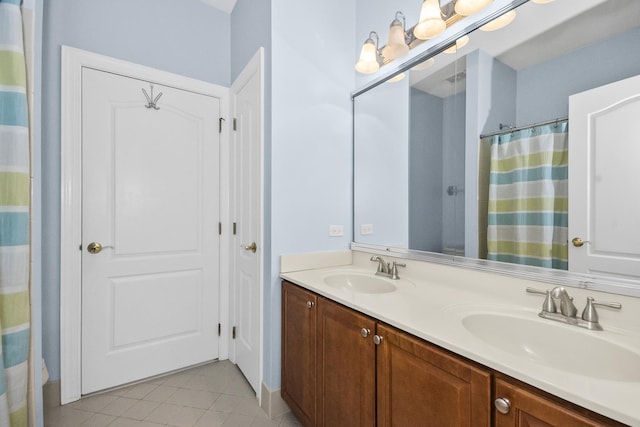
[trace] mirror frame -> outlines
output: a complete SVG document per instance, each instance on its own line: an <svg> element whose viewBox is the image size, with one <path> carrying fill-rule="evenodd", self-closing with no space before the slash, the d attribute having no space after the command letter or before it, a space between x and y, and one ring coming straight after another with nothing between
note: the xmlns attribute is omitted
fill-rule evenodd
<svg viewBox="0 0 640 427"><path fill-rule="evenodd" d="M626 279L609 276L578 273L561 270L464 257L444 254L378 245L359 243L355 242L355 225L354 221L355 213L354 193L355 189L355 173L352 173L352 241L350 246L351 250L363 251L381 255L388 255L400 257L407 259L427 262L493 273L511 277L534 281L554 286L566 286L635 297L640 297L640 280ZM389 64L386 73L370 81L351 93L352 109L352 171L355 171L355 98L360 95L384 83L395 76L432 57L437 55L455 43L457 39L472 32L499 16L528 2L530 0L515 0L487 15L468 23L460 21L464 26L453 34L440 41L429 45L429 40L423 44L426 48L394 66Z"/></svg>

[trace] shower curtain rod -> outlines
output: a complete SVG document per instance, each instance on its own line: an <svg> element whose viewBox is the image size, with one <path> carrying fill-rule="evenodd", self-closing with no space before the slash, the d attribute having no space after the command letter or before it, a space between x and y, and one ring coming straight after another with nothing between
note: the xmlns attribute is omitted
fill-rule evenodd
<svg viewBox="0 0 640 427"><path fill-rule="evenodd" d="M500 124L501 130L494 132L488 134L480 135L480 139L493 136L505 134L535 127L550 124L557 123L568 120L568 117L564 117L562 118L558 118L545 121L523 126L515 127L509 127L503 124ZM501 128L505 127L505 129Z"/></svg>

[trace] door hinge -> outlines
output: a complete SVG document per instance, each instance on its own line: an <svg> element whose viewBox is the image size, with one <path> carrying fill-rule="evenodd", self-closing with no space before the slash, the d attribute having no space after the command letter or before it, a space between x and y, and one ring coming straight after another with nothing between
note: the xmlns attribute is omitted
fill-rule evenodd
<svg viewBox="0 0 640 427"><path fill-rule="evenodd" d="M222 224L223 223L219 222L219 228L218 226L219 235L223 234L222 233Z"/></svg>
<svg viewBox="0 0 640 427"><path fill-rule="evenodd" d="M233 130L236 131L237 129L237 118L234 118L233 121Z"/></svg>
<svg viewBox="0 0 640 427"><path fill-rule="evenodd" d="M237 229L237 225L234 221L233 226L233 235L236 235Z"/></svg>
<svg viewBox="0 0 640 427"><path fill-rule="evenodd" d="M236 337L236 328L234 325L232 328L232 339L235 339Z"/></svg>
<svg viewBox="0 0 640 427"><path fill-rule="evenodd" d="M221 117L219 119L219 133L222 133L222 124L224 120L225 122L225 119Z"/></svg>
<svg viewBox="0 0 640 427"><path fill-rule="evenodd" d="M222 324L218 323L218 336L221 336L221 325Z"/></svg>

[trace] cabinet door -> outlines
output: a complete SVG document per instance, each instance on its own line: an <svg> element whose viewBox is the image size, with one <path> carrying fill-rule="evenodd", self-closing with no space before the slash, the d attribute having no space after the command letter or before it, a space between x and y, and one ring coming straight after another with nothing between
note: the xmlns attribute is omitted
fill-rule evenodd
<svg viewBox="0 0 640 427"><path fill-rule="evenodd" d="M287 282L283 280L282 287L282 364L281 393L284 400L290 407L292 411L305 426L315 426L316 400L316 332L317 298L315 294Z"/></svg>
<svg viewBox="0 0 640 427"><path fill-rule="evenodd" d="M495 427L554 427L558 426L567 427L588 427L621 425L614 422L609 423L603 420L597 420L579 413L556 402L500 379L495 380L496 398L509 399L510 407L508 414L503 414L495 410Z"/></svg>
<svg viewBox="0 0 640 427"><path fill-rule="evenodd" d="M377 347L377 414L378 426L449 426L453 427L468 426L478 427L491 425L491 374L441 349L394 328L378 324L377 334L384 339Z"/></svg>
<svg viewBox="0 0 640 427"><path fill-rule="evenodd" d="M318 398L317 415L317 426L333 427L338 426L345 427L349 426L368 427L375 425L375 350L373 342L375 324L374 320L352 310L325 299L319 298L318 321L318 346L317 350L318 370L317 394Z"/></svg>

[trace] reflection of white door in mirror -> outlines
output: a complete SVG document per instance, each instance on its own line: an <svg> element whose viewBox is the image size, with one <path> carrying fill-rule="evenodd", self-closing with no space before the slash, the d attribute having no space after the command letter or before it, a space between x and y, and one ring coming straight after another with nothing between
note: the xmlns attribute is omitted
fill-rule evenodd
<svg viewBox="0 0 640 427"><path fill-rule="evenodd" d="M640 277L640 175L638 164L640 156L640 75L570 96L569 103L570 130L569 135L569 269L576 272L613 275L620 277ZM576 238L583 239L584 245L579 241L570 241Z"/></svg>

